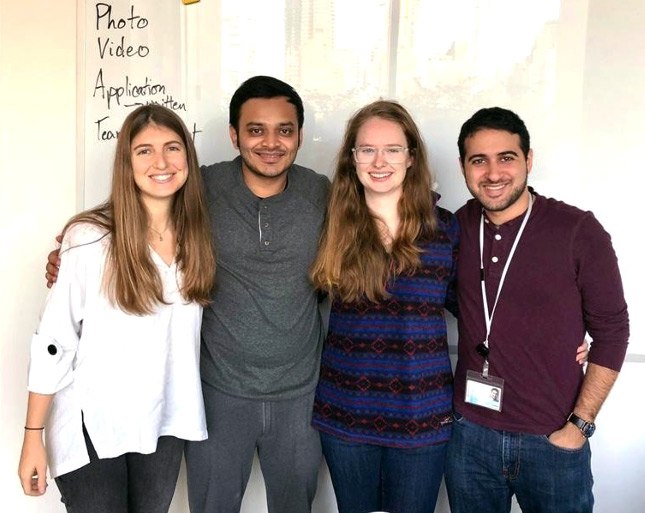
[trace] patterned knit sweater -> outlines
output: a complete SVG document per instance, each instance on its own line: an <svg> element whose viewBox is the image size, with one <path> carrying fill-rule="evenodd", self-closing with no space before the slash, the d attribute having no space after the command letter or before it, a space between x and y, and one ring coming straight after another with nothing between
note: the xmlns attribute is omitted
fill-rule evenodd
<svg viewBox="0 0 645 513"><path fill-rule="evenodd" d="M349 304L335 300L332 304L328 336L322 354L321 371L314 404L313 426L321 431L349 441L404 448L420 447L447 441L451 433L452 375L448 351L444 308L457 316L456 283L456 261L458 249L459 229L455 216L446 210L437 207L438 231L433 242L418 244L422 250L421 265L413 275L401 275L388 285L389 298L376 303L363 299Z"/></svg>

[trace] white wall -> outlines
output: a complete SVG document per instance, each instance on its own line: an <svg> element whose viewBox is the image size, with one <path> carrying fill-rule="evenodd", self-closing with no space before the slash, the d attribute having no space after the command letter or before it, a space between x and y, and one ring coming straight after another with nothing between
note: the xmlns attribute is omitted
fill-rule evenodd
<svg viewBox="0 0 645 513"><path fill-rule="evenodd" d="M43 258L53 246L53 237L65 219L76 211L76 97L75 85L76 31L75 2L71 0L48 2L33 0L18 2L0 0L0 128L1 132L0 189L0 237L2 248L0 259L0 363L1 372L0 403L0 510L10 512L62 511L54 485L44 499L23 498L16 473L26 406L26 370L30 333L34 330L45 295Z"/></svg>
<svg viewBox="0 0 645 513"><path fill-rule="evenodd" d="M0 510L14 512L64 512L53 483L45 498L23 497L16 474L25 410L28 343L46 293L43 283L43 259L53 245L52 236L78 207L76 141L76 1L0 0L0 176L0 239L3 245L0 260L0 415ZM592 209L612 234L619 257L632 317L634 340L624 372L598 420L598 430L592 441L598 513L636 513L645 509L645 492L639 479L645 474L645 432L632 420L637 413L644 382L645 350L642 315L644 274L639 240L641 230L636 211L641 190L639 181L645 111L645 57L644 47L645 3L641 0L564 0L562 17L586 17L584 45L569 51L583 53L582 69L567 70L567 61L559 64L566 79L559 90L564 104L544 116L556 116L562 112L580 112L573 120L561 119L558 135L535 133L540 108L525 117L538 145L535 178L544 192ZM261 478L256 467L244 504L244 513L265 511ZM459 179L454 153L435 155L443 185ZM323 471L314 513L335 512L328 476ZM459 127L449 123L441 133L430 125L424 128L429 142L455 139ZM447 205L457 205L465 191L458 186L443 189ZM172 513L187 512L185 486L180 484ZM448 511L443 495L438 511ZM498 27L502 38L507 26Z"/></svg>

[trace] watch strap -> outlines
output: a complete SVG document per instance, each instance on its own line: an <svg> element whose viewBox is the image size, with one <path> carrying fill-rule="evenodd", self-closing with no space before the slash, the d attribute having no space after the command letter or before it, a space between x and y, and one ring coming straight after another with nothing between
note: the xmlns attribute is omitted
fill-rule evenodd
<svg viewBox="0 0 645 513"><path fill-rule="evenodd" d="M572 423L579 428L583 435L587 438L593 435L595 429L595 425L593 422L587 421L576 415L575 413L571 412L568 417L567 421Z"/></svg>

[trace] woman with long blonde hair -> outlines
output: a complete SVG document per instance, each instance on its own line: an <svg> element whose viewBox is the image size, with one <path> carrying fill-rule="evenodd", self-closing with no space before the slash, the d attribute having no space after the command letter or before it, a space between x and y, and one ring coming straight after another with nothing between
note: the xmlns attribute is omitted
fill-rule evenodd
<svg viewBox="0 0 645 513"><path fill-rule="evenodd" d="M360 513L380 510L392 513L425 513L433 511L443 473L446 447L451 430L452 383L444 308L456 315L456 262L459 232L454 215L437 206L425 146L414 120L400 104L389 101L378 101L361 108L348 122L332 185L327 219L323 230L319 252L310 274L315 285L330 294L332 302L328 336L323 351L320 377L314 405L313 425L319 430L340 513Z"/></svg>
<svg viewBox="0 0 645 513"><path fill-rule="evenodd" d="M202 306L207 303L214 279L215 265L201 176L191 135L179 117L164 107L148 104L129 113L119 133L113 169L112 192L107 202L72 218L65 226L58 279L48 298L37 333L32 338L29 378L29 399L19 474L25 494L41 495L45 492L47 468L55 479L68 511L100 513L162 513L168 510L176 484L185 440L202 440L207 437L199 373L199 349Z"/></svg>

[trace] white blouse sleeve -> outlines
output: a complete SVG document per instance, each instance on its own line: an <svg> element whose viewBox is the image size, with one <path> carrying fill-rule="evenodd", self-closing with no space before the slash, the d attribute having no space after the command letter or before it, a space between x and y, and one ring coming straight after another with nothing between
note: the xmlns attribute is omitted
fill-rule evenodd
<svg viewBox="0 0 645 513"><path fill-rule="evenodd" d="M104 232L91 224L76 224L69 228L62 243L60 253L61 263L57 280L48 296L37 332L32 336L28 386L29 391L44 394L53 394L67 386L73 379L74 362L82 328L88 285L91 291L100 286L105 258L106 238Z"/></svg>

